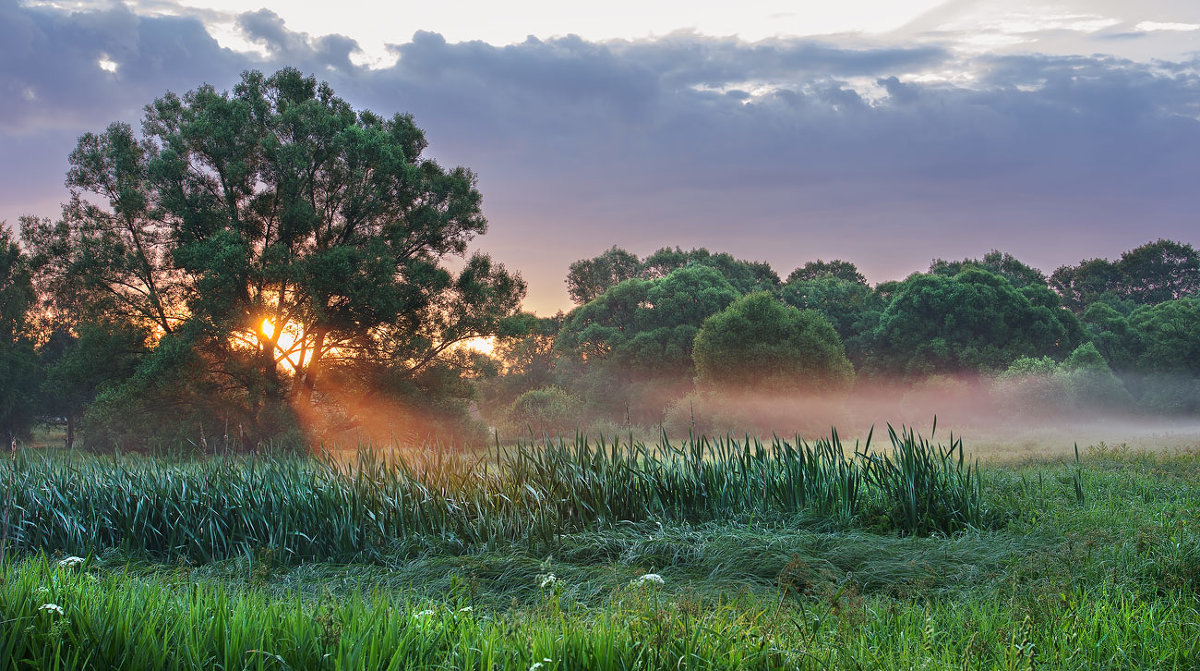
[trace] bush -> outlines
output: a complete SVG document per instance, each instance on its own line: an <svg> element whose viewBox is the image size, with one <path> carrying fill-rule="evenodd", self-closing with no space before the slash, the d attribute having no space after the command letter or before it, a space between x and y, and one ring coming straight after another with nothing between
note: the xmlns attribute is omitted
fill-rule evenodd
<svg viewBox="0 0 1200 671"><path fill-rule="evenodd" d="M854 368L845 355L843 344L833 327L821 314L813 310L800 310L782 303L765 291L745 296L705 321L696 335L693 354L699 383L709 388L722 390L801 391L843 390L853 385Z"/></svg>
<svg viewBox="0 0 1200 671"><path fill-rule="evenodd" d="M556 385L524 392L513 403L509 412L510 420L518 432L530 431L536 434L565 435L577 431L580 423L579 418L580 404L576 398Z"/></svg>

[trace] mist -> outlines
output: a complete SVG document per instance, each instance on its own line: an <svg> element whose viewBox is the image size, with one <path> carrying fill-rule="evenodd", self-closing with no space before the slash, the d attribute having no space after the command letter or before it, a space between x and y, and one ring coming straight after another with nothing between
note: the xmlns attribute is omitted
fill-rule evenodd
<svg viewBox="0 0 1200 671"><path fill-rule="evenodd" d="M649 443L686 438L690 435L778 437L811 441L837 432L845 444L865 446L870 435L872 450L887 445L886 427L908 427L936 440L962 439L971 456L987 462L1073 456L1074 451L1142 449L1176 450L1200 448L1200 418L1146 410L1127 397L1116 402L1112 398L1088 399L1042 375L1007 378L978 374L962 374L909 378L864 378L848 391L779 393L774 391L697 389L681 392L681 384L633 385L624 390L639 406L638 413L627 413L624 421L596 415L595 408L576 405L569 416L516 419L502 413L485 416L494 439L506 442L521 438L572 437L578 433L596 437L628 436ZM1139 387L1169 389L1177 381L1169 375L1138 379Z"/></svg>

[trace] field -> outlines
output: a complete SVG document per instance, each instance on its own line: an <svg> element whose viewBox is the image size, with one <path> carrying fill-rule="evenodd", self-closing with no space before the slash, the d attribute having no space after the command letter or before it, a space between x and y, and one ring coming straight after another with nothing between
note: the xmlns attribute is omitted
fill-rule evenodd
<svg viewBox="0 0 1200 671"><path fill-rule="evenodd" d="M858 669L1195 668L1200 657L1200 454L1193 443L1151 451L1101 443L1046 457L976 464L968 447L900 432L875 440L869 453L832 438L821 441L694 440L658 445L593 440L518 446L479 454L429 453L383 459L366 450L351 461L279 455L184 457L119 456L28 449L0 468L6 529L0 579L0 668L250 669Z"/></svg>

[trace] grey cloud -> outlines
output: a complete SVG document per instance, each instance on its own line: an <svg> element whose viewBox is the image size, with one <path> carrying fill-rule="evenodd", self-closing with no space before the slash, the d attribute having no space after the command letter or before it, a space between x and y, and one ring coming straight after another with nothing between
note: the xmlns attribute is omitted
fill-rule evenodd
<svg viewBox="0 0 1200 671"><path fill-rule="evenodd" d="M220 48L197 19L170 17L141 17L119 4L101 11L69 13L48 8L23 7L14 0L0 0L0 121L3 132L27 132L39 128L90 125L101 119L127 115L167 89L191 88L203 81L225 82L247 62L242 56ZM116 74L101 70L97 63L103 54L119 65Z"/></svg>
<svg viewBox="0 0 1200 671"><path fill-rule="evenodd" d="M967 58L939 48L860 44L851 49L823 41L778 39L755 43L681 33L655 40L591 42L572 36L499 47L480 42L448 43L436 33L419 32L395 49L397 64L377 71L357 68L349 60L358 46L350 37L295 34L268 10L241 15L240 28L271 51L267 60L219 48L196 18L143 18L123 8L77 14L22 8L11 0L0 0L0 132L15 136L46 124L79 133L130 113L170 88L180 92L206 81L227 89L246 68L269 70L288 63L330 81L337 93L379 113L410 112L428 133L433 153L447 163L466 164L478 172L493 230L482 242L534 281L533 294L558 295L567 262L617 243L645 253L662 244L705 244L786 266L815 255L852 257L878 280L916 269L933 256L960 257L1002 247L1046 268L1090 254L1109 257L1147 238L1166 236L1197 242L1194 223L1200 200L1194 185L1200 162L1200 61L1138 62L1108 57L1016 55ZM978 77L970 86L917 82L911 73L968 68ZM115 78L99 70L94 62L102 51L122 65ZM562 268L545 269L546 252L529 241L550 245ZM45 179L61 186L62 170ZM30 86L38 93L32 101L21 95Z"/></svg>

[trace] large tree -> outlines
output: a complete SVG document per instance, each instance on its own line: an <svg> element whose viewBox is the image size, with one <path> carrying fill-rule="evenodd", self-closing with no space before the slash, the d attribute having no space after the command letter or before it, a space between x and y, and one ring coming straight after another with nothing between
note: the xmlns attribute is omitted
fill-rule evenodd
<svg viewBox="0 0 1200 671"><path fill-rule="evenodd" d="M32 424L39 371L32 344L24 333L28 311L33 306L34 294L26 258L13 239L4 222L0 222L0 436L6 449L15 438L25 435Z"/></svg>
<svg viewBox="0 0 1200 671"><path fill-rule="evenodd" d="M1120 294L1140 305L1152 305L1200 293L1200 254L1191 245L1164 239L1159 239L1123 253L1117 264L1121 277Z"/></svg>
<svg viewBox="0 0 1200 671"><path fill-rule="evenodd" d="M678 269L692 265L709 267L715 269L736 289L742 294L763 290L775 290L780 284L780 278L768 264L763 262L740 260L725 252L712 253L705 248L695 248L687 251L677 248L660 248L643 261L641 276L649 278L663 277Z"/></svg>
<svg viewBox="0 0 1200 671"><path fill-rule="evenodd" d="M789 276L789 281L780 288L778 293L780 300L801 310L810 309L820 312L830 323L842 339L850 359L857 364L863 361L870 347L870 334L877 324L885 302L880 294L864 283L853 281L831 274L821 274L812 279L796 279L798 271Z"/></svg>
<svg viewBox="0 0 1200 671"><path fill-rule="evenodd" d="M619 368L634 376L692 376L692 342L701 323L736 299L740 295L719 272L707 266L684 266L663 277L651 280L630 279L608 290L595 300L573 311L567 318L558 336L556 346L561 353L587 362L589 366L602 365Z"/></svg>
<svg viewBox="0 0 1200 671"><path fill-rule="evenodd" d="M1032 286L1020 291L1002 277L974 267L951 277L933 274L911 276L899 288L882 314L873 336L875 347L871 363L876 372L910 374L943 373L1002 370L1021 356L1064 358L1082 342L1083 332L1074 315L1058 306L1056 297L1046 289Z"/></svg>
<svg viewBox="0 0 1200 671"><path fill-rule="evenodd" d="M798 282L816 280L829 277L837 278L848 282L865 285L867 280L858 270L856 265L852 262L835 259L830 261L818 260L809 262L791 272L786 279L786 283L790 284Z"/></svg>
<svg viewBox="0 0 1200 671"><path fill-rule="evenodd" d="M641 272L641 261L637 255L615 246L594 258L577 260L570 265L566 279L568 293L574 302L581 305L592 301L608 289L628 279L638 277Z"/></svg>
<svg viewBox="0 0 1200 671"><path fill-rule="evenodd" d="M1008 253L997 250L991 250L980 259L966 259L959 261L949 261L936 258L931 264L929 273L935 275L954 276L968 268L978 268L1003 277L1018 289L1030 286L1047 286L1048 279L1043 272L1024 263Z"/></svg>
<svg viewBox="0 0 1200 671"><path fill-rule="evenodd" d="M657 279L629 279L611 288L592 301L569 314L554 344L560 359L555 368L571 391L586 401L589 410L602 417L647 423L658 422L669 398L690 390L694 373L692 351L694 339L702 321L734 301L740 294L716 269L699 265L687 265Z"/></svg>
<svg viewBox="0 0 1200 671"><path fill-rule="evenodd" d="M362 380L384 369L386 378L412 378L442 361L458 342L491 334L517 309L526 285L483 254L470 256L453 271L444 264L448 257L465 255L469 241L487 230L473 173L462 167L446 169L424 155L426 139L409 115L382 116L354 109L327 86L290 68L270 76L248 71L231 93L205 85L182 96L167 94L147 107L141 135L120 122L82 137L70 158L71 197L60 222L25 220L22 234L33 251L43 282L64 312L127 321L149 329L162 342L172 342L170 360L186 368L209 366L223 389L238 388L254 413L274 400L306 404L330 368L355 369Z"/></svg>
<svg viewBox="0 0 1200 671"><path fill-rule="evenodd" d="M1123 253L1117 261L1111 262L1106 259L1093 259L1082 261L1076 266L1063 266L1057 269L1050 278L1051 285L1062 296L1064 304L1080 313L1094 302L1102 299L1114 304L1125 303L1129 306L1123 311L1127 312L1137 305L1151 305L1200 293L1200 253L1189 244L1163 239L1159 239Z"/></svg>

